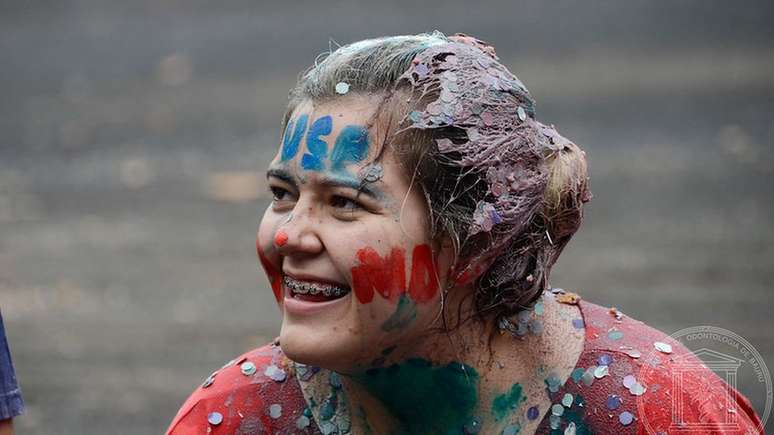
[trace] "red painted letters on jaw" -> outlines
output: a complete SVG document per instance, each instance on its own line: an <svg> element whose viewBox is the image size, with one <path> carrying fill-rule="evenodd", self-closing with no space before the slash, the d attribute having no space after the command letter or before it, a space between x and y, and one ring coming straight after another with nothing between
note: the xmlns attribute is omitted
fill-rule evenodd
<svg viewBox="0 0 774 435"><path fill-rule="evenodd" d="M400 294L405 293L405 255L403 249L393 248L389 255L383 259L373 248L368 247L358 250L356 256L361 265L352 268L353 288L356 296L361 303L368 303L372 301L375 289L384 298L395 301Z"/></svg>
<svg viewBox="0 0 774 435"><path fill-rule="evenodd" d="M412 267L411 276L409 284L409 295L416 303L422 303L430 301L436 294L439 286L436 265L433 260L432 255L432 251L427 244L415 246L412 257Z"/></svg>
<svg viewBox="0 0 774 435"><path fill-rule="evenodd" d="M373 248L367 247L359 250L356 255L360 265L352 268L353 284L353 291L360 302L366 304L372 302L375 291L388 300L395 301L402 294L406 292L405 277L405 254L403 249L393 248L386 257L381 257ZM425 244L416 246L413 251L411 274L408 289L408 293L414 301L420 303L429 301L436 295L439 286L435 263L432 257L432 252L429 246Z"/></svg>

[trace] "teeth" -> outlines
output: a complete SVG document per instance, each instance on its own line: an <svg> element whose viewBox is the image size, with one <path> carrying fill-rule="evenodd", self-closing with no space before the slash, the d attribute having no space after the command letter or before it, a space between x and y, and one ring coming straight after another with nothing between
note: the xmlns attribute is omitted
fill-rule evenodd
<svg viewBox="0 0 774 435"><path fill-rule="evenodd" d="M295 293L300 294L308 294L315 295L322 294L327 297L333 296L337 297L348 293L348 289L342 288L341 287L327 284L323 284L304 282L296 280L288 276L284 276L284 284Z"/></svg>

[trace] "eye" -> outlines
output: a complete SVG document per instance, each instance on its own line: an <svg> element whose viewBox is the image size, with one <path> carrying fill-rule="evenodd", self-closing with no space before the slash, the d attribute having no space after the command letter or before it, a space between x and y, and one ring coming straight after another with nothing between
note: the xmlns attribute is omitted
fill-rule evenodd
<svg viewBox="0 0 774 435"><path fill-rule="evenodd" d="M274 186L270 186L271 191L275 202L292 200L292 196L290 192L282 187Z"/></svg>
<svg viewBox="0 0 774 435"><path fill-rule="evenodd" d="M359 203L348 198L343 196L337 195L331 196L330 205L333 207L342 209L348 211L354 211L359 210L363 208Z"/></svg>

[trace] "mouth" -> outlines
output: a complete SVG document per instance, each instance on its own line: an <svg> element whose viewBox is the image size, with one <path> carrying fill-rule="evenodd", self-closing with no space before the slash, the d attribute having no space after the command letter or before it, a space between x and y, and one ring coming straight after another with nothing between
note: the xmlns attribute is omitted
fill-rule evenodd
<svg viewBox="0 0 774 435"><path fill-rule="evenodd" d="M342 298L352 291L350 287L340 284L328 283L316 281L302 280L284 274L283 279L283 286L290 297L297 300L308 302L327 302Z"/></svg>

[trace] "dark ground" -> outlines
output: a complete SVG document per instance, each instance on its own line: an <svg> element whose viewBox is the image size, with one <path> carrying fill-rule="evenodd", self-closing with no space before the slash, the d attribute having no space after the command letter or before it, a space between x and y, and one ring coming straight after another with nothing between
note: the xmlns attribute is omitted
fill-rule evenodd
<svg viewBox="0 0 774 435"><path fill-rule="evenodd" d="M769 364L774 366L774 273L773 188L769 178L774 174L774 34L772 2L687 1L654 5L652 1L571 3L505 2L486 7L454 2L384 2L371 6L354 2L260 5L253 2L73 1L1 4L0 15L0 302L28 411L16 424L21 434L149 434L162 432L187 394L203 377L232 357L275 336L280 322L254 253L254 232L267 201L261 172L274 152L286 94L296 75L334 40L343 43L366 37L434 30L469 33L493 43L504 62L524 81L538 101L538 115L587 150L594 196L583 228L562 256L551 283L580 292L586 299L619 309L669 333L685 327L706 324L730 329L749 340ZM741 377L738 385L762 413L764 396L753 396L754 380Z"/></svg>

